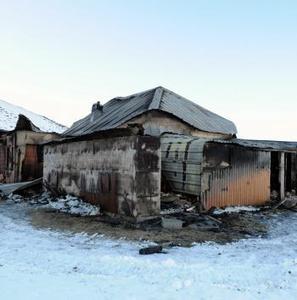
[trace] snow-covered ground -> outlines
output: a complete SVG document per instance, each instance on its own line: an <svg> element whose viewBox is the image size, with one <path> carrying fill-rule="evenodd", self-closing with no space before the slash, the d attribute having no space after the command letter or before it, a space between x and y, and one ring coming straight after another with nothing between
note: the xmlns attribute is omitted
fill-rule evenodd
<svg viewBox="0 0 297 300"><path fill-rule="evenodd" d="M276 215L269 220L270 233L267 239L250 239L227 245L205 244L189 248L170 248L167 254L157 254L149 256L140 256L137 251L145 244L118 240L110 240L103 236L80 234L33 227L30 222L29 205L22 203L0 202L0 299L81 299L223 299L297 299L297 215L289 212Z"/></svg>
<svg viewBox="0 0 297 300"><path fill-rule="evenodd" d="M51 132L62 133L68 128L45 117L27 110L21 107L12 104L2 100L0 100L0 129L5 130L14 130L19 114L22 114L29 118L33 123L43 131L47 132Z"/></svg>

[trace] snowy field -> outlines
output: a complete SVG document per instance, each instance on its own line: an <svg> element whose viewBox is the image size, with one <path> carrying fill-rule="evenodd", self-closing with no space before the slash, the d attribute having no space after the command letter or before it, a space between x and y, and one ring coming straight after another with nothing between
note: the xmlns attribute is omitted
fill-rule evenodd
<svg viewBox="0 0 297 300"><path fill-rule="evenodd" d="M250 239L227 245L205 244L189 248L170 248L167 254L157 254L149 256L139 256L138 251L143 243L110 240L102 236L79 234L74 234L33 227L30 222L30 216L27 212L28 206L23 203L19 204L0 202L0 274L1 300L12 299L117 299L259 299L297 299L297 215L289 212L276 215L269 221L270 233L268 239Z"/></svg>

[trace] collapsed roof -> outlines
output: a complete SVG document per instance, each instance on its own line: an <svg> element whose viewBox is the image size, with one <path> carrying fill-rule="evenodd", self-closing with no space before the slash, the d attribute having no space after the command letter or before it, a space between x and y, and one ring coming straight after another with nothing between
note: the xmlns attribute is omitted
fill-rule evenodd
<svg viewBox="0 0 297 300"><path fill-rule="evenodd" d="M19 114L17 122L14 130L12 131L19 131L26 130L36 132L43 132L40 129L40 128L33 124L33 122L28 118L25 115Z"/></svg>
<svg viewBox="0 0 297 300"><path fill-rule="evenodd" d="M74 123L69 129L64 132L64 135L73 136L78 136L104 130L115 128L142 114L155 110L167 113L177 118L183 122L197 129L202 131L220 133L233 135L238 132L234 123L196 104L163 87L158 87L153 89L126 97L118 97L111 100L104 105L96 104L93 105L92 113L80 120Z"/></svg>

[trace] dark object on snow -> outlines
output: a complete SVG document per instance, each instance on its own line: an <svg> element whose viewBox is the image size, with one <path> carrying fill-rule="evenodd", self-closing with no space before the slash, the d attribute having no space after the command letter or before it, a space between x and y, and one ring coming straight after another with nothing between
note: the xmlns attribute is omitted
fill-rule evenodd
<svg viewBox="0 0 297 300"><path fill-rule="evenodd" d="M9 194L25 190L30 188L35 187L42 184L42 178L37 179L32 181L23 182L8 184L0 184L0 194L5 195L3 196L8 196Z"/></svg>
<svg viewBox="0 0 297 300"><path fill-rule="evenodd" d="M159 246L152 246L145 248L140 249L139 252L140 255L149 255L157 253L162 253L163 248L162 247L162 246L157 245Z"/></svg>

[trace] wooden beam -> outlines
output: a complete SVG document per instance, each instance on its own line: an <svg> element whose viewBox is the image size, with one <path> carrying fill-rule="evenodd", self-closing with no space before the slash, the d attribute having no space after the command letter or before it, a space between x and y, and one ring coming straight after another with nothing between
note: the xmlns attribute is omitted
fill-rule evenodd
<svg viewBox="0 0 297 300"><path fill-rule="evenodd" d="M283 200L285 197L285 154L286 153L282 152L278 155L280 155L279 164L279 174L280 192L280 200Z"/></svg>

